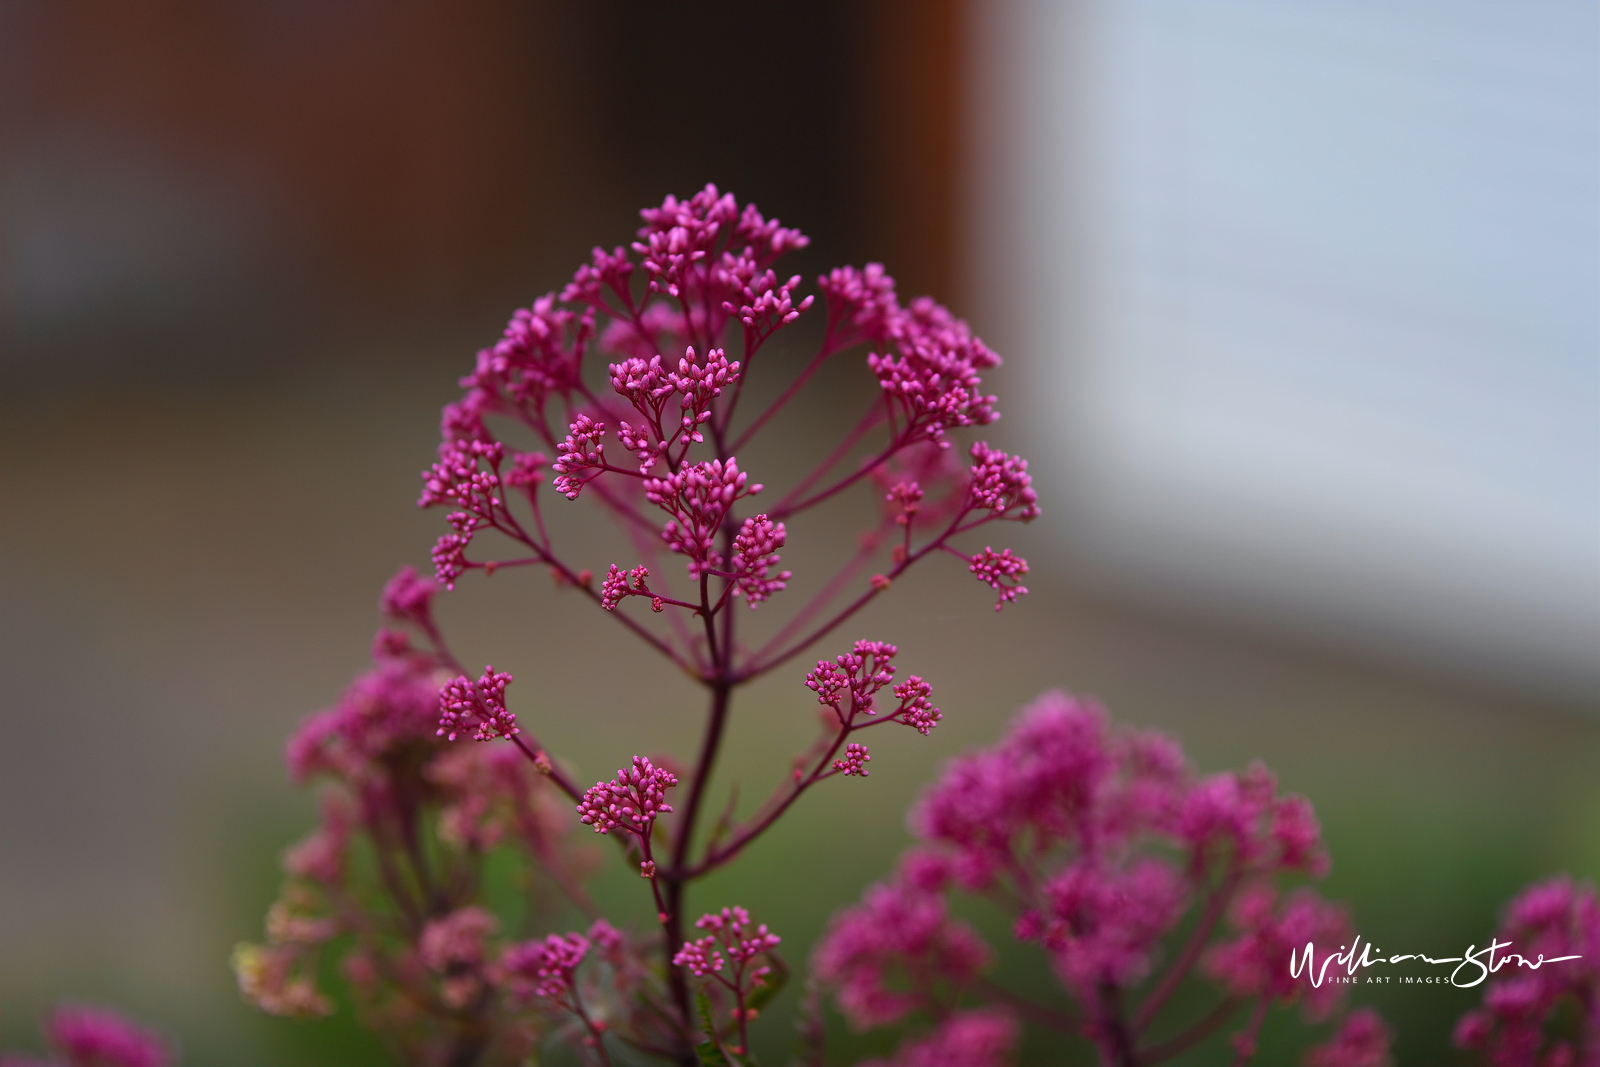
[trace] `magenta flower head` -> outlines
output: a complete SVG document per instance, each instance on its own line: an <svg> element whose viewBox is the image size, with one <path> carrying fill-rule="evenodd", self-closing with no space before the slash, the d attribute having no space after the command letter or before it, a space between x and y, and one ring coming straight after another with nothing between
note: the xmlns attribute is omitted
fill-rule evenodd
<svg viewBox="0 0 1600 1067"><path fill-rule="evenodd" d="M590 946L589 939L575 933L563 935L551 934L542 940L529 941L509 947L501 957L501 968L509 977L509 987L522 996L535 995L554 1000L564 997L574 987L574 973L587 954Z"/></svg>
<svg viewBox="0 0 1600 1067"><path fill-rule="evenodd" d="M385 615L398 620L414 622L420 625L431 625L431 605L440 588L436 582L419 576L413 567L403 566L385 588L380 603L381 610Z"/></svg>
<svg viewBox="0 0 1600 1067"><path fill-rule="evenodd" d="M513 679L509 673L495 672L492 666L486 666L483 673L475 682L461 676L446 684L439 692L439 727L436 734L454 742L458 733L472 727L474 740L487 741L499 737L512 737L520 732L516 726L516 716L505 707L505 689Z"/></svg>
<svg viewBox="0 0 1600 1067"><path fill-rule="evenodd" d="M45 1035L50 1045L69 1067L167 1067L176 1062L172 1049L158 1036L110 1010L62 1004L51 1012L44 1026Z"/></svg>
<svg viewBox="0 0 1600 1067"><path fill-rule="evenodd" d="M648 758L635 756L631 768L620 769L610 782L600 782L586 791L577 807L581 822L590 826L597 834L606 834L616 829L629 831L643 838L648 838L657 815L673 812L665 800L665 790L678 784L678 778L668 770L654 766Z"/></svg>

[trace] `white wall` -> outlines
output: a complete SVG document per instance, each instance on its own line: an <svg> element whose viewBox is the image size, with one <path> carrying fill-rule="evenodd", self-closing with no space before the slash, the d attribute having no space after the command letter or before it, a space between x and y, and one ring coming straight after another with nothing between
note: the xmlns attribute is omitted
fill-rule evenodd
<svg viewBox="0 0 1600 1067"><path fill-rule="evenodd" d="M1600 688L1600 82L1600 8L1592 2L1428 0L1075 0L977 2L973 280L986 321L1035 403L1021 414L1033 432L1037 467L1078 577L1117 593L1408 662L1588 696Z"/></svg>

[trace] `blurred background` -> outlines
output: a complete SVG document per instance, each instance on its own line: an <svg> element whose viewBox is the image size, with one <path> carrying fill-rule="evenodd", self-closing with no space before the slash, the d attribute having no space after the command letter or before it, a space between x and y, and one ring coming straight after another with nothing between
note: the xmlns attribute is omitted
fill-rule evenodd
<svg viewBox="0 0 1600 1067"><path fill-rule="evenodd" d="M442 524L411 506L436 440L437 410L512 309L561 284L592 245L626 241L641 207L714 181L813 237L794 271L881 259L908 295L929 292L965 316L1008 360L992 381L1006 415L989 439L1030 457L1047 513L1011 542L1032 561L1031 595L1001 615L958 567L916 574L860 624L929 669L947 719L936 733L877 756L871 781L820 794L707 893L771 915L798 960L836 908L885 871L906 842L902 812L945 758L996 738L1016 707L1052 685L1101 696L1120 720L1172 731L1206 772L1262 759L1317 806L1335 862L1325 891L1348 901L1368 938L1441 955L1481 941L1516 888L1558 871L1600 876L1600 392L1597 371L1598 14L1593 3L880 0L768 4L0 0L0 494L0 1045L30 1047L39 1011L61 996L120 1005L180 1039L190 1064L378 1062L346 1018L306 1027L265 1019L239 1002L225 961L235 941L258 937L281 849L311 824L313 805L282 773L282 740L364 666L379 587L400 562L424 563ZM597 776L634 750L687 749L695 711L671 675L573 671L616 635L539 582L464 588L444 609L466 655L514 671L545 742ZM728 765L764 782L810 729L799 673L758 689ZM1479 991L1431 987L1368 996L1399 1029L1399 1062L1444 1062L1449 1027ZM575 720L578 703L649 709L603 733ZM762 1035L772 1061L786 1053L787 998ZM1292 1023L1269 1034L1268 1051L1295 1047ZM871 1046L839 1032L839 1063Z"/></svg>

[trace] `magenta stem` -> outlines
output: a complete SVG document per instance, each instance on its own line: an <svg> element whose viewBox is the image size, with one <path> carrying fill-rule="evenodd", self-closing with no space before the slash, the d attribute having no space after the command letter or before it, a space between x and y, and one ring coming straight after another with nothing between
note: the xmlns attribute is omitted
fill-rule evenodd
<svg viewBox="0 0 1600 1067"><path fill-rule="evenodd" d="M1180 985L1199 957L1238 886L1242 874L1235 862L1216 889L1210 895L1199 919L1184 947L1157 985L1138 1008L1132 1021L1133 1032L1138 1036L1146 1030L1161 1008Z"/></svg>

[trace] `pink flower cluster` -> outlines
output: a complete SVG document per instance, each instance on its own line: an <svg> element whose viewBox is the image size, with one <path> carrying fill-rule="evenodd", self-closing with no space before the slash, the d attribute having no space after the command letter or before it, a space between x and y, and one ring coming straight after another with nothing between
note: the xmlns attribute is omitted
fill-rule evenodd
<svg viewBox="0 0 1600 1067"><path fill-rule="evenodd" d="M844 910L833 920L811 963L818 978L835 988L837 1006L854 1027L867 1028L897 1022L916 1009L949 1002L992 962L993 954L978 934L965 924L950 917L942 894L916 882L903 868L899 880L870 887L861 903Z"/></svg>
<svg viewBox="0 0 1600 1067"><path fill-rule="evenodd" d="M758 957L777 960L773 953L782 939L770 932L766 924L755 925L746 909L734 905L703 916L695 922L696 927L707 932L705 936L684 943L672 959L673 965L686 969L698 978L708 978L733 998L731 1017L739 1038L737 1043L728 1048L723 1032L713 1026L707 1034L700 1059L705 1063L714 1048L727 1063L729 1053L740 1057L749 1050L748 1024L757 1015L759 1003L764 1003L776 989L770 982L774 969L772 962L755 967L750 966Z"/></svg>
<svg viewBox="0 0 1600 1067"><path fill-rule="evenodd" d="M717 611L731 592L754 607L787 586L790 572L775 570L786 534L784 518L889 467L920 467L926 477L899 490L906 542L896 549L895 573L933 551L954 552L1010 603L1027 590L1014 581L1027 565L1014 555L967 557L947 544L957 534L997 518L1027 521L1039 513L1024 461L979 444L969 473L928 459L948 447L947 430L995 421L994 397L982 393L980 374L1000 361L964 323L927 297L902 305L881 265L839 268L818 280L828 308L826 337L816 359L775 403L739 433L733 418L751 362L768 338L812 307L815 297L799 295L800 277L781 280L771 267L777 257L808 244L805 237L710 187L642 213L645 223L631 249L597 250L565 289L515 313L499 343L479 353L476 371L462 380L466 394L443 413L440 459L424 477L423 506L453 505L452 531L434 549L435 570L447 587L481 563L466 558L476 533L495 528L568 576L545 535L538 499L543 453L508 453L490 425L498 417L523 423L554 453L552 489L570 501L604 478L635 483L606 489L601 504L636 522L635 491L668 514L661 537L670 551L687 557L691 581L714 576L726 585L709 603ZM759 490L738 467L734 452L835 353L860 344L875 346L866 361L881 386L882 404L868 411L852 438L885 423L890 431L883 451L857 471L815 488L844 455L837 450L776 507L755 517L732 517L737 501ZM930 478L951 489L960 515L919 548L912 543L910 524ZM584 358L596 341L621 357L606 368L610 391L625 407L590 390L583 373ZM504 485L526 489L534 520L532 532L505 506ZM618 467L606 455L605 438L613 430L636 464ZM743 358L730 359L721 338L730 327L742 330ZM651 603L705 610L706 597L677 600L666 591ZM690 451L710 446L715 455L696 461ZM552 422L554 403L567 407L567 418ZM645 275L642 292L633 282L636 266ZM881 593L893 572L871 586ZM501 463L510 454L513 469L502 474Z"/></svg>
<svg viewBox="0 0 1600 1067"><path fill-rule="evenodd" d="M1593 886L1580 885L1565 876L1528 887L1509 904L1496 940L1508 944L1501 954L1504 963L1485 989L1482 1006L1465 1014L1455 1028L1454 1039L1457 1046L1480 1051L1493 1067L1595 1067L1600 1064L1600 901ZM1572 1019L1571 1033L1562 1034L1552 1025L1564 1010Z"/></svg>
<svg viewBox="0 0 1600 1067"><path fill-rule="evenodd" d="M980 372L1001 362L966 325L928 297L914 300L908 309L886 308L884 333L892 348L883 354L870 354L867 361L884 391L902 415L906 434L923 435L946 446L942 439L948 428L988 424L1000 417L994 407L996 397L982 394Z"/></svg>
<svg viewBox="0 0 1600 1067"><path fill-rule="evenodd" d="M1018 1023L1012 1015L1000 1009L985 1008L954 1013L935 1027L927 1036L908 1041L899 1048L891 1060L867 1060L859 1067L1003 1067L1010 1062L1010 1054L1020 1035Z"/></svg>
<svg viewBox="0 0 1600 1067"><path fill-rule="evenodd" d="M483 673L475 682L462 675L445 684L438 694L440 718L437 734L454 742L458 733L472 727L474 740L487 741L500 737L510 738L520 732L516 726L516 717L505 706L505 689L513 679L509 673L495 672L492 666L486 666Z"/></svg>
<svg viewBox="0 0 1600 1067"><path fill-rule="evenodd" d="M713 460L690 466L661 478L647 478L643 485L645 498L671 515L660 535L672 552L688 557L689 578L696 579L720 567L723 562L715 547L716 539L736 500L760 493L762 484L748 484L748 475L739 469L735 458L730 457L727 461Z"/></svg>
<svg viewBox="0 0 1600 1067"><path fill-rule="evenodd" d="M115 1012L101 1008L64 1004L53 1009L43 1024L44 1035L54 1054L47 1059L24 1058L7 1053L0 1057L0 1063L8 1067L169 1067L177 1061L174 1051L163 1039Z"/></svg>
<svg viewBox="0 0 1600 1067"><path fill-rule="evenodd" d="M587 955L590 945L589 939L575 933L565 935L551 934L542 940L529 941L507 948L501 959L501 967L512 980L513 988L525 993L556 1000L567 994L574 987L574 972Z"/></svg>
<svg viewBox="0 0 1600 1067"><path fill-rule="evenodd" d="M836 918L813 960L819 976L834 987L839 1008L857 1027L884 1026L920 1009L941 1018L974 992L997 1006L1018 1006L1018 995L995 989L984 995L980 974L992 955L973 931L948 916L944 895L955 889L984 894L1014 913L1016 940L1041 946L1079 1013L1056 1016L1062 1028L1095 1041L1108 1063L1156 1063L1183 1050L1170 1042L1150 1043L1149 1026L1179 984L1195 972L1214 979L1223 997L1205 1032L1191 1031L1186 1049L1247 1004L1255 1006L1233 1044L1248 1059L1268 1006L1300 1002L1314 1020L1334 1011L1346 986L1290 978L1289 953L1311 940L1326 954L1351 938L1345 914L1303 887L1282 899L1275 883L1284 875L1320 876L1328 866L1313 813L1303 798L1282 795L1264 767L1196 780L1177 744L1156 733L1112 732L1098 706L1054 691L1028 707L998 746L955 760L912 812L911 827L923 843L903 859L898 874ZM1167 939L1197 905L1198 917L1160 975L1153 973ZM1154 979L1135 1008L1124 997ZM1222 916L1231 918L1233 934L1222 930ZM1029 1014L1050 1017L1039 1004Z"/></svg>
<svg viewBox="0 0 1600 1067"><path fill-rule="evenodd" d="M586 792L577 807L581 822L589 826L600 835L619 828L647 839L657 815L672 812L673 808L665 802L665 790L678 784L677 776L664 769L654 766L648 758L635 756L631 768L619 770L610 782L598 782Z"/></svg>
<svg viewBox="0 0 1600 1067"><path fill-rule="evenodd" d="M677 965L689 968L696 976L703 977L723 970L724 956L738 968L781 944L781 938L770 932L765 924L754 928L748 911L742 907L722 908L721 913L708 913L696 921L696 927L710 932L705 936L684 944L672 961ZM752 981L759 981L767 972L763 969L748 976Z"/></svg>
<svg viewBox="0 0 1600 1067"><path fill-rule="evenodd" d="M816 668L806 675L806 686L817 693L818 703L833 709L842 725L855 728L856 715L877 716L875 694L892 683L896 668L891 661L899 650L892 644L863 640L856 642L851 652L840 655L834 661L818 660ZM913 674L904 682L892 687L891 692L900 703L894 711L876 722L899 721L926 736L942 718L942 712L929 701L932 685Z"/></svg>

